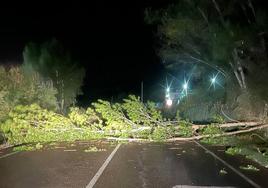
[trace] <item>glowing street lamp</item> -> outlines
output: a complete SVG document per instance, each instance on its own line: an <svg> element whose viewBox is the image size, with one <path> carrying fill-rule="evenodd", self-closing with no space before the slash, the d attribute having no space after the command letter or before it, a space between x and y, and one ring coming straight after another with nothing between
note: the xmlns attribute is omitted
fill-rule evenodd
<svg viewBox="0 0 268 188"><path fill-rule="evenodd" d="M170 88L168 87L167 86L166 92L169 93L170 92Z"/></svg>
<svg viewBox="0 0 268 188"><path fill-rule="evenodd" d="M188 89L189 85L188 87L188 81L185 80L183 86L182 84L183 91L185 94L186 97L188 94Z"/></svg>
<svg viewBox="0 0 268 188"><path fill-rule="evenodd" d="M219 73L219 71L214 77L214 74L210 80L210 84L209 88L213 85L214 90L216 85L216 84L221 86L222 87L218 81L217 82L217 77Z"/></svg>
<svg viewBox="0 0 268 188"><path fill-rule="evenodd" d="M183 85L183 89L186 90L188 89L188 83L184 83Z"/></svg>
<svg viewBox="0 0 268 188"><path fill-rule="evenodd" d="M172 102L173 103L171 99L170 98L166 100L166 104L168 107L172 106Z"/></svg>
<svg viewBox="0 0 268 188"><path fill-rule="evenodd" d="M211 79L211 83L214 84L215 84L216 80L216 77L214 77Z"/></svg>

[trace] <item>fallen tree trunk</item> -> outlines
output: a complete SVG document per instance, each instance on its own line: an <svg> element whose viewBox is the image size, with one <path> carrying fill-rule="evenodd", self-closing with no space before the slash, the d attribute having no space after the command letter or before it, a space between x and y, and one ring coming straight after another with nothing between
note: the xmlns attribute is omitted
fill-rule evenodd
<svg viewBox="0 0 268 188"><path fill-rule="evenodd" d="M208 135L204 135L189 137L186 138L180 137L167 139L167 141L182 141L199 140L205 138L213 137L212 138L227 136L237 135L239 134L251 132L262 129L267 128L268 128L268 124L263 124L265 125L261 125L247 129L243 130L241 130L230 132L220 134Z"/></svg>
<svg viewBox="0 0 268 188"><path fill-rule="evenodd" d="M150 141L149 139L135 138L123 138L113 137L109 137L105 139L107 139L107 140L122 141L136 142L141 141L139 142Z"/></svg>
<svg viewBox="0 0 268 188"><path fill-rule="evenodd" d="M221 128L226 128L241 127L249 127L258 126L264 123L260 122L239 122L237 123L229 123L219 124L218 126ZM207 126L209 125L197 125L193 124L192 127L195 130L206 127Z"/></svg>
<svg viewBox="0 0 268 188"><path fill-rule="evenodd" d="M262 124L261 122L241 122L237 123L227 123L218 125L222 128L226 128L237 127L247 127L258 126Z"/></svg>

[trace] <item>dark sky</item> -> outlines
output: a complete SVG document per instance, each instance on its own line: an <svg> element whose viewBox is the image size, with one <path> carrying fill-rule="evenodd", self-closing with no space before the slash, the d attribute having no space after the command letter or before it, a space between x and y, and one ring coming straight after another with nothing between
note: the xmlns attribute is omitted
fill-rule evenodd
<svg viewBox="0 0 268 188"><path fill-rule="evenodd" d="M145 89L147 88L145 95L150 96L153 91L148 89L155 85L161 77L163 69L155 53L154 46L154 29L144 23L143 18L144 9L147 7L160 7L166 4L168 0L152 1L109 1L91 0L90 3L51 3L45 1L34 4L26 4L4 5L0 6L0 61L3 63L16 63L22 61L22 52L25 45L29 42L36 42L38 43L55 38L61 42L65 48L69 50L75 59L77 60L86 68L87 74L83 88L84 96L79 98L81 102L87 99L92 99L115 96L130 93L134 93L138 94L140 90L140 82L144 80Z"/></svg>

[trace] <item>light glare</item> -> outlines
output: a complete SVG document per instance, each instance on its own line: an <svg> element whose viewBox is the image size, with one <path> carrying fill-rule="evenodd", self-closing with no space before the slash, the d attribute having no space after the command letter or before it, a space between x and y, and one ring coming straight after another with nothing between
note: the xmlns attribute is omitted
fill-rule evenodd
<svg viewBox="0 0 268 188"><path fill-rule="evenodd" d="M183 84L183 89L186 90L187 90L188 86L188 84L186 83Z"/></svg>
<svg viewBox="0 0 268 188"><path fill-rule="evenodd" d="M169 106L173 105L172 104L172 100L171 99L167 99L166 101L166 105Z"/></svg>
<svg viewBox="0 0 268 188"><path fill-rule="evenodd" d="M216 78L215 77L211 79L211 82L214 84L216 82Z"/></svg>

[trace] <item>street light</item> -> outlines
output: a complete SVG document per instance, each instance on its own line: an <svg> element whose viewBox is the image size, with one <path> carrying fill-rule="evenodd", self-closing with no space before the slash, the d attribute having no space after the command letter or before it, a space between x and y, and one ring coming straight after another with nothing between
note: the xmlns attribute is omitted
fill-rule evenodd
<svg viewBox="0 0 268 188"><path fill-rule="evenodd" d="M211 79L210 77L210 84L209 89L212 85L215 90L216 84L222 87L218 81L217 78L219 74L219 71L215 76L214 73Z"/></svg>
<svg viewBox="0 0 268 188"><path fill-rule="evenodd" d="M211 83L214 84L215 84L216 80L216 78L214 76L211 80Z"/></svg>
<svg viewBox="0 0 268 188"><path fill-rule="evenodd" d="M188 81L184 80L184 83L182 87L183 89L183 94L184 92L186 97L188 94L188 89L189 85L188 87Z"/></svg>
<svg viewBox="0 0 268 188"><path fill-rule="evenodd" d="M173 103L171 99L169 97L166 101L166 105L169 107L172 106L172 102Z"/></svg>
<svg viewBox="0 0 268 188"><path fill-rule="evenodd" d="M169 93L170 92L170 88L168 87L167 86L166 92Z"/></svg>
<svg viewBox="0 0 268 188"><path fill-rule="evenodd" d="M186 90L188 89L188 83L184 83L183 85L183 89Z"/></svg>

